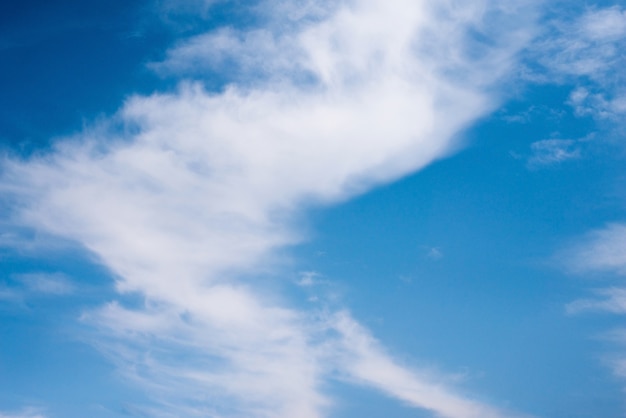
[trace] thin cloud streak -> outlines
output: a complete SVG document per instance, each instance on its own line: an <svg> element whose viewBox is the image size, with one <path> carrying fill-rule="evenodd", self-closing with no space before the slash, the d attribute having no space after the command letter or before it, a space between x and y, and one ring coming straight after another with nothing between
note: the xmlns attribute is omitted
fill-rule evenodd
<svg viewBox="0 0 626 418"><path fill-rule="evenodd" d="M29 273L15 276L15 278L24 284L28 290L32 292L56 296L68 295L73 293L75 290L74 286L68 278L63 273Z"/></svg>
<svg viewBox="0 0 626 418"><path fill-rule="evenodd" d="M158 68L178 73L226 54L239 65L240 75L220 93L207 91L199 82L183 82L176 93L132 97L108 124L57 144L53 152L26 160L5 160L1 183L3 193L14 198L14 223L77 241L99 257L116 278L118 292L140 294L145 302L132 308L115 301L82 317L100 331L93 341L122 371L161 401L161 414L312 418L325 416L333 401L324 384L335 375L376 388L407 403L447 418L476 418L512 416L459 395L444 385L396 363L348 313L326 314L298 310L275 303L259 280L242 279L272 269L279 250L304 240L295 220L308 207L335 203L417 170L454 150L459 132L495 107L497 82L510 71L515 55L528 39L530 12L521 6L499 6L495 2L363 1L341 3L314 19L297 18L286 31L242 32L218 30L181 43ZM253 73L261 59L268 71ZM283 3L267 2L267 14ZM478 33L489 40L481 43L470 33ZM486 22L499 22L495 29Z"/></svg>
<svg viewBox="0 0 626 418"><path fill-rule="evenodd" d="M532 154L528 159L527 164L528 168L537 168L547 166L556 165L569 160L581 158L581 151L576 140L556 139L547 139L534 142L530 146Z"/></svg>
<svg viewBox="0 0 626 418"><path fill-rule="evenodd" d="M576 273L611 273L619 275L626 275L626 224L620 223L614 223L608 225L604 228L593 231L583 238L579 244L573 246L562 253L559 257L562 261L567 269Z"/></svg>
<svg viewBox="0 0 626 418"><path fill-rule="evenodd" d="M504 412L483 404L456 395L443 384L434 379L421 376L398 364L391 359L377 341L359 324L345 312L341 312L336 315L334 327L343 335L342 347L344 355L341 359L345 371L351 380L374 387L413 406L433 411L442 417L475 418L521 417L521 415L509 412Z"/></svg>
<svg viewBox="0 0 626 418"><path fill-rule="evenodd" d="M626 288L623 284L623 278L626 274L626 224L620 223L606 225L603 229L592 231L583 238L580 243L560 256L569 270L578 274L599 273L608 274L619 280L615 285L593 291L596 297L579 299L571 302L565 306L567 314L601 313L605 314L622 315L626 314ZM615 375L621 378L626 378L626 355L623 350L623 346L626 341L626 330L622 328L611 331L609 339L621 345L618 355L613 357L617 357L607 362Z"/></svg>
<svg viewBox="0 0 626 418"><path fill-rule="evenodd" d="M46 418L46 416L41 413L38 408L24 408L23 411L10 413L11 412L4 412L0 411L0 418Z"/></svg>
<svg viewBox="0 0 626 418"><path fill-rule="evenodd" d="M582 299L569 303L566 307L568 313L575 314L587 311L591 311L606 312L616 314L626 314L626 289L620 288L609 288L607 289L601 289L594 292L602 298L596 299Z"/></svg>

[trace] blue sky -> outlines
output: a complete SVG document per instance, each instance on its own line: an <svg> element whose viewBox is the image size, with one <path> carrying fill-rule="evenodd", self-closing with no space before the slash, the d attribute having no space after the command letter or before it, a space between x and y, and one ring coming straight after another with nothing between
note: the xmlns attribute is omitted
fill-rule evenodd
<svg viewBox="0 0 626 418"><path fill-rule="evenodd" d="M0 5L0 211L0 418L131 417L245 417L276 418L413 417L417 418L625 417L626 359L626 217L625 80L626 4L608 1L579 3L527 0L504 6L495 1L263 0L248 2L198 0L51 2L31 1Z"/></svg>

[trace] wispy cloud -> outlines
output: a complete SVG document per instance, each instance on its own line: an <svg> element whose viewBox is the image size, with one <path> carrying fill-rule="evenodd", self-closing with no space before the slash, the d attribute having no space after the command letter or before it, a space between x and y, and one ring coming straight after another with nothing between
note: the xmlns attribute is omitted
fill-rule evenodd
<svg viewBox="0 0 626 418"><path fill-rule="evenodd" d="M299 310L279 305L255 273L272 271L278 250L304 239L295 219L309 207L337 202L418 169L450 152L463 129L495 107L497 84L510 70L516 53L528 38L526 5L504 6L492 1L457 2L359 0L313 11L313 16L287 15L286 21L270 20L271 27L246 30L221 29L181 41L158 66L159 70L188 75L190 69L230 62L239 70L222 92L207 91L199 82L182 82L177 92L132 97L109 123L57 144L53 152L26 160L5 160L1 183L3 193L15 201L13 222L79 242L100 258L117 279L117 290L142 295L145 304L132 308L115 301L83 317L101 331L94 343L112 358L127 377L144 386L160 403L161 416L200 415L313 418L323 416L333 401L324 384L335 376L374 387L409 404L448 418L479 418L512 416L457 394L440 381L397 363L350 314ZM58 284L33 279L33 288L59 290ZM270 1L261 4L268 17L284 4Z"/></svg>
<svg viewBox="0 0 626 418"><path fill-rule="evenodd" d="M65 275L61 273L53 273L38 272L34 273L18 274L11 275L0 282L0 301L16 304L20 306L25 307L28 300L34 297L53 297L66 296L75 292L75 287L69 278Z"/></svg>
<svg viewBox="0 0 626 418"><path fill-rule="evenodd" d="M572 91L569 97L568 103L574 108L575 113L579 116L583 116L590 115L598 118L607 119L611 119L626 113L626 92L622 90L625 86L619 86L618 90L614 93L599 91L601 92L594 91L589 88L583 87L579 87Z"/></svg>
<svg viewBox="0 0 626 418"><path fill-rule="evenodd" d="M67 276L62 273L39 273L32 273L16 275L15 278L24 284L29 291L43 294L56 295L67 295L73 293L75 289L74 286Z"/></svg>
<svg viewBox="0 0 626 418"><path fill-rule="evenodd" d="M455 394L447 388L443 382L438 382L426 373L413 373L390 358L376 340L370 336L369 332L345 313L340 312L334 319L334 328L338 330L343 337L342 342L343 355L340 359L348 379L375 387L411 405L436 412L438 416L447 417L472 418L521 417L515 413L499 411L486 405L476 402Z"/></svg>
<svg viewBox="0 0 626 418"><path fill-rule="evenodd" d="M18 412L12 412L0 411L0 418L46 418L46 416L42 413L40 409L32 407L28 408L25 408Z"/></svg>
<svg viewBox="0 0 626 418"><path fill-rule="evenodd" d="M542 40L535 43L538 60L557 75L587 76L604 84L617 75L612 74L613 69L622 62L623 58L620 53L620 47L626 38L626 15L619 5L607 8L592 8L587 10L581 15L576 15L568 20L560 18L553 19Z"/></svg>
<svg viewBox="0 0 626 418"><path fill-rule="evenodd" d="M623 284L623 278L626 274L626 224L615 223L590 233L582 239L580 243L570 248L560 256L565 262L568 270L579 274L596 272L607 273L619 281L614 285L609 287L594 290L596 297L576 300L566 305L566 310L569 314L596 313L606 313L620 315L626 314L626 288ZM626 355L620 346L620 353L607 362L616 376L626 377ZM623 345L626 341L626 329L612 330L609 339Z"/></svg>
<svg viewBox="0 0 626 418"><path fill-rule="evenodd" d="M601 298L593 299L582 299L569 303L566 307L568 313L573 314L589 311L603 311L618 314L626 314L626 289L620 288L610 288L606 289L601 289L594 292Z"/></svg>
<svg viewBox="0 0 626 418"><path fill-rule="evenodd" d="M567 269L574 272L581 273L606 272L621 275L626 275L626 224L620 223L608 224L605 228L590 232L587 236L582 239L580 243L574 245L560 255L559 258L564 262Z"/></svg>
<svg viewBox="0 0 626 418"><path fill-rule="evenodd" d="M527 162L529 168L534 168L558 164L568 160L580 158L581 152L578 142L574 140L560 139L547 139L534 142L530 145L531 150L531 154Z"/></svg>
<svg viewBox="0 0 626 418"><path fill-rule="evenodd" d="M320 279L319 278L320 274L314 271L306 271L300 273L300 276L296 282L297 285L303 287L309 287L314 286L320 283Z"/></svg>
<svg viewBox="0 0 626 418"><path fill-rule="evenodd" d="M431 248L427 248L426 255L426 257L432 260L438 260L442 259L444 255L442 251L439 247L429 247Z"/></svg>
<svg viewBox="0 0 626 418"><path fill-rule="evenodd" d="M569 19L556 18L551 21L550 29L546 31L541 39L534 43L531 53L543 69L539 72L530 72L530 77L542 82L569 81L577 85L570 95L569 101L578 115L589 115L600 118L618 118L626 112L626 79L621 70L626 62L622 52L626 47L626 11L618 5L605 8L589 8L582 14Z"/></svg>

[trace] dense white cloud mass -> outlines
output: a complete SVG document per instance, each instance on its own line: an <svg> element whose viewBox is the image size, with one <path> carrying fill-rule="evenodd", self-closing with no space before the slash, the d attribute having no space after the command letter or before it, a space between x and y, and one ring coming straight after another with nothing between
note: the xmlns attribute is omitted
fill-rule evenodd
<svg viewBox="0 0 626 418"><path fill-rule="evenodd" d="M503 6L491 1L357 0L309 7L309 15L295 14L287 2L263 2L263 13L275 16L265 27L240 32L232 28L213 31L182 42L153 68L175 74L233 70L234 80L220 92L208 92L199 83L183 82L176 93L131 98L108 126L88 131L57 145L52 153L22 161L5 160L1 187L15 198L15 221L84 244L116 275L119 292L136 292L146 300L133 308L114 302L84 316L102 331L97 343L129 378L137 380L162 402L154 416L227 416L305 418L324 416L332 401L325 391L325 381L334 377L374 387L409 404L449 418L511 417L451 392L445 385L396 363L348 313L303 312L280 304L253 275L270 267L277 250L302 239L294 220L308 206L336 202L418 169L453 150L457 134L494 107L497 82L510 70L515 53L528 41L531 13L522 6Z"/></svg>

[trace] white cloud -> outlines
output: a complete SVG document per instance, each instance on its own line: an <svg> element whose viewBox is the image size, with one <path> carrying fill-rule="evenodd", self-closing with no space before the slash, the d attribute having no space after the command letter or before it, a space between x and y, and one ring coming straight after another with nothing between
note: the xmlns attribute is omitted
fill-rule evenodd
<svg viewBox="0 0 626 418"><path fill-rule="evenodd" d="M626 14L618 5L608 8L587 10L583 15L577 16L572 20L561 20L557 19L552 21L552 31L548 32L542 42L536 44L539 60L549 69L559 74L578 76L585 76L604 82L609 78L614 76L611 72L624 61L619 48L626 39Z"/></svg>
<svg viewBox="0 0 626 418"><path fill-rule="evenodd" d="M300 273L300 276L296 283L298 286L305 287L311 287L319 284L319 278L320 274L314 271L306 271Z"/></svg>
<svg viewBox="0 0 626 418"><path fill-rule="evenodd" d="M590 91L586 88L582 87L577 87L570 95L568 102L574 109L575 113L580 116L590 115L602 119L614 119L626 112L626 95L621 92L613 97L607 98L607 93L602 92L600 93Z"/></svg>
<svg viewBox="0 0 626 418"><path fill-rule="evenodd" d="M443 253L440 248L436 247L431 247L433 248L429 248L426 255L429 259L436 260L443 258Z"/></svg>
<svg viewBox="0 0 626 418"><path fill-rule="evenodd" d="M582 242L560 255L568 270L578 273L589 273L600 272L615 276L620 284L594 291L596 297L576 300L566 305L566 311L570 314L576 314L594 312L622 315L626 314L626 289L623 285L622 279L626 274L626 224L614 223L606 226L605 228L593 231L581 240ZM626 356L621 349L619 354L607 362L617 377L626 377ZM623 345L626 340L626 330L618 329L610 332L609 339Z"/></svg>
<svg viewBox="0 0 626 418"><path fill-rule="evenodd" d="M558 164L564 161L580 158L581 154L577 141L561 139L545 139L547 140L536 141L530 145L532 154L528 159L528 167L534 167Z"/></svg>
<svg viewBox="0 0 626 418"><path fill-rule="evenodd" d="M53 295L67 295L73 293L75 289L68 277L61 273L40 273L31 273L16 275L15 277L25 285L32 292Z"/></svg>
<svg viewBox="0 0 626 418"><path fill-rule="evenodd" d="M337 373L443 417L456 418L511 416L458 395L439 382L394 362L348 314L328 317L279 305L261 280L242 279L272 268L278 250L304 239L295 219L309 206L334 203L412 172L452 151L460 131L496 106L495 86L514 64L514 55L528 38L524 6L502 6L497 2L359 0L339 3L311 19L290 17L290 25L245 31L219 30L188 39L171 51L161 68L176 72L226 59L236 62L240 72L222 93L208 92L198 83L183 82L178 92L131 98L109 124L60 143L47 155L3 162L2 189L16 200L14 222L82 243L116 276L119 292L135 292L145 297L145 305L131 309L114 302L83 317L102 331L96 344L115 361L126 376L139 382L160 401L163 414L314 418L324 415L332 400L323 383ZM283 2L267 2L268 15Z"/></svg>
<svg viewBox="0 0 626 418"><path fill-rule="evenodd" d="M61 273L29 273L27 274L15 274L10 276L10 280L6 280L5 283L0 282L0 302L6 302L22 307L26 307L26 303L32 296L63 296L71 294L75 291L75 287L67 277Z"/></svg>
<svg viewBox="0 0 626 418"><path fill-rule="evenodd" d="M588 39L606 41L623 39L626 35L626 12L616 5L608 8L596 10L591 10L580 19L581 27L581 31Z"/></svg>
<svg viewBox="0 0 626 418"><path fill-rule="evenodd" d="M591 272L607 272L622 275L626 275L626 224L618 223L614 223L606 226L605 228L593 231L586 236L581 243L572 247L564 253L561 257L569 270L580 273Z"/></svg>
<svg viewBox="0 0 626 418"><path fill-rule="evenodd" d="M0 411L0 418L45 418L45 415L42 414L38 408L30 407L32 408L26 408L18 412L6 412Z"/></svg>
<svg viewBox="0 0 626 418"><path fill-rule="evenodd" d="M529 78L544 82L562 82L567 80L577 85L570 95L569 103L578 115L590 115L598 118L619 120L626 111L626 78L621 70L626 63L623 51L626 47L626 11L619 6L587 9L584 14L569 20L558 18L551 22L551 30L546 31L542 39L534 43L530 53L542 67L541 71L547 70L548 74L530 73Z"/></svg>
<svg viewBox="0 0 626 418"><path fill-rule="evenodd" d="M595 291L601 299L582 299L569 303L566 308L568 313L573 314L588 311L603 311L618 314L626 314L626 289L620 288L609 288Z"/></svg>
<svg viewBox="0 0 626 418"><path fill-rule="evenodd" d="M446 417L475 418L518 417L515 413L501 411L455 394L447 388L445 384L432 378L428 378L426 373L412 373L409 369L398 364L391 359L375 339L359 324L343 311L334 317L334 328L338 330L342 336L342 343L343 355L340 359L348 379L374 387L404 401L410 405L433 411L439 416Z"/></svg>

